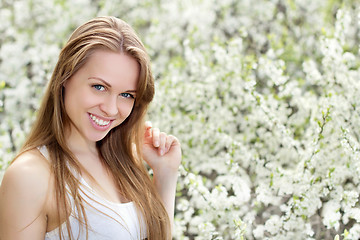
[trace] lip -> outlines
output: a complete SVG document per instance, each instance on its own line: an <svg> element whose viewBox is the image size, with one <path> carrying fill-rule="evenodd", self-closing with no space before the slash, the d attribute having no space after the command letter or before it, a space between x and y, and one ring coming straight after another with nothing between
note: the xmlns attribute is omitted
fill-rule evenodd
<svg viewBox="0 0 360 240"><path fill-rule="evenodd" d="M115 119L112 119L101 117L97 115L92 113L88 113L89 120L94 128L97 130L102 131L108 130L109 129L111 125L114 120ZM91 114L92 115L101 120L105 121L109 121L109 123L107 125L101 126L95 123L93 119L91 118Z"/></svg>

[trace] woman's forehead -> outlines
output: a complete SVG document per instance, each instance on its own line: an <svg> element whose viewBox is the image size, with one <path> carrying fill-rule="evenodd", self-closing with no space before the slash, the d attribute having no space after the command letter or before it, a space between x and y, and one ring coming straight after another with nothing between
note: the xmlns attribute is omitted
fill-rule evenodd
<svg viewBox="0 0 360 240"><path fill-rule="evenodd" d="M97 79L104 82L112 87L120 86L125 84L132 89L136 89L138 81L140 68L138 62L134 58L122 53L100 50L96 50L91 56L83 67L83 71L87 74L89 78Z"/></svg>

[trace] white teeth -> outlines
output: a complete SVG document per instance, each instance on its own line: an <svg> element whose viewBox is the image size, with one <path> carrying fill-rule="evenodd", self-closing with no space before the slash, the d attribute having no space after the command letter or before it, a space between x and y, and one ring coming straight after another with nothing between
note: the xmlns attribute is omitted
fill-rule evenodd
<svg viewBox="0 0 360 240"><path fill-rule="evenodd" d="M105 121L101 119L99 119L93 115L91 113L90 115L91 119L98 125L100 126L104 126L109 124L111 122L109 121Z"/></svg>

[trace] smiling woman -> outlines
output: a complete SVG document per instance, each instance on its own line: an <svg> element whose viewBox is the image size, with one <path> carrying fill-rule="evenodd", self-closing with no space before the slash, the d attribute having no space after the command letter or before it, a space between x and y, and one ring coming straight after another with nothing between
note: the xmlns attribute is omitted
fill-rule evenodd
<svg viewBox="0 0 360 240"><path fill-rule="evenodd" d="M154 95L154 83L147 54L143 45L130 26L121 20L113 17L99 17L89 21L76 29L61 52L59 58L38 113L36 122L22 149L5 173L0 189L0 239L119 239L171 239L177 171L181 160L181 151L179 142L174 136L161 132L144 121L147 108ZM144 165L143 160L153 169L153 178L151 179Z"/></svg>
<svg viewBox="0 0 360 240"><path fill-rule="evenodd" d="M83 67L76 72L64 85L64 98L66 112L71 122L72 127L68 129L70 131L69 135L75 135L80 134L85 142L90 141L99 141L113 128L121 124L130 115L136 99L129 92L136 92L139 72L139 65L135 59L122 53L116 53L107 51L97 50L92 55ZM79 143L73 144L69 138L70 145L79 145Z"/></svg>

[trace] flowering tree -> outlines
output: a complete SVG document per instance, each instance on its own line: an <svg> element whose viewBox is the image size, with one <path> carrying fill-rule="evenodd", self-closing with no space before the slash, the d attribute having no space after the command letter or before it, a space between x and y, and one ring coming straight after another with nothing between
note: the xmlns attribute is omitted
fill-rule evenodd
<svg viewBox="0 0 360 240"><path fill-rule="evenodd" d="M8 2L4 0L0 9L0 166L4 170L23 141L34 118L44 87L50 76L60 48L75 26L96 15L115 15L130 23L138 31L145 43L153 60L153 69L156 79L156 96L148 117L157 126L177 136L181 140L184 156L179 179L175 221L175 239L358 239L360 235L359 183L360 169L360 68L359 48L360 28L360 3L356 1L289 0L255 1L243 0L209 1L178 0L170 1L97 1L85 0L73 2L56 0L44 2L39 0Z"/></svg>

